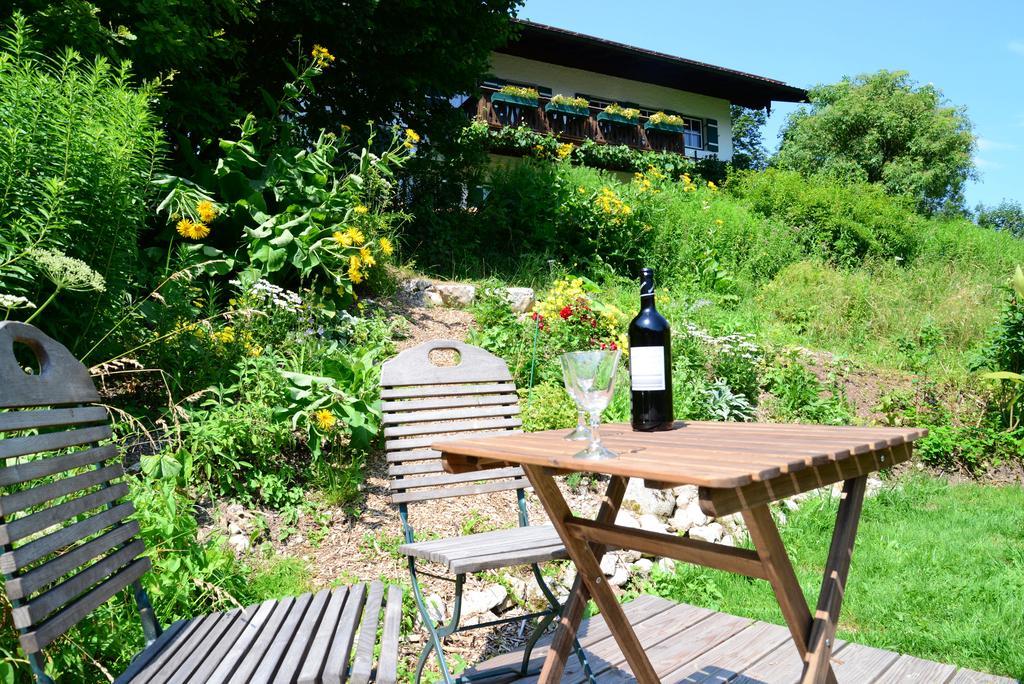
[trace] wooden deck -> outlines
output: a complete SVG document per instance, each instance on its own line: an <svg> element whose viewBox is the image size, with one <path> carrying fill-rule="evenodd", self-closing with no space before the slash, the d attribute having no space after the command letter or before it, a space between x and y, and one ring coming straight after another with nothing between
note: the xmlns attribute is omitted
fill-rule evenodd
<svg viewBox="0 0 1024 684"><path fill-rule="evenodd" d="M793 683L799 680L802 664L786 627L739 617L645 595L623 606L662 681L666 684L708 682L739 684L758 684ZM885 684L897 682L919 682L923 684L1008 684L1017 681L839 640L833 658L833 667L840 684ZM635 681L604 621L598 616L582 623L579 636L598 682L606 683ZM512 682L525 684L537 681L537 676L522 678L499 673L501 669L519 666L523 655L521 651L488 660L464 673L489 684ZM574 684L585 682L578 659L572 657L561 681ZM551 637L547 634L535 650L530 670L538 673Z"/></svg>

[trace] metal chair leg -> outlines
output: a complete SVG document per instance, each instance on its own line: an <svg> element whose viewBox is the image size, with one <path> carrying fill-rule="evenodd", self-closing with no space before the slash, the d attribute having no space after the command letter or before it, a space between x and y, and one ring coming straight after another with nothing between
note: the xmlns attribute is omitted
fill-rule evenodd
<svg viewBox="0 0 1024 684"><path fill-rule="evenodd" d="M528 673L528 666L534 646L555 616L561 614L562 606L544 579L538 564L532 564L531 567L538 585L552 609L552 613L539 623L527 643L521 667L521 674L525 677ZM584 673L589 683L593 684L596 680L584 650L577 639L574 639L573 649L580 663Z"/></svg>
<svg viewBox="0 0 1024 684"><path fill-rule="evenodd" d="M409 565L413 594L422 619L428 630L430 639L420 656L417 667L415 682L420 683L422 675L422 671L429 657L429 652L433 649L437 654L437 658L445 684L456 684L452 677L445 658L441 641L446 634L440 633L434 626L432 618L427 609L419 583L415 565L415 558L409 556ZM457 595L457 607L461 602L461 591ZM457 590L462 590L460 582Z"/></svg>

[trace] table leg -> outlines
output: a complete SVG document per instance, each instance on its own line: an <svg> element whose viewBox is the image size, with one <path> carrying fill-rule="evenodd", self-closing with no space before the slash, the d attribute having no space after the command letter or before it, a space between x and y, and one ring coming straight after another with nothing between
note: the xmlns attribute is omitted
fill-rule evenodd
<svg viewBox="0 0 1024 684"><path fill-rule="evenodd" d="M558 620L558 626L540 674L541 682L556 682L560 680L574 642L590 594L582 580L582 573L578 572L566 603ZM614 522L626 489L627 480L614 475L610 480L603 500L596 517L597 521L610 524ZM591 544L593 552L599 563L605 552L605 546L600 544Z"/></svg>
<svg viewBox="0 0 1024 684"><path fill-rule="evenodd" d="M659 679L644 651L642 646L605 578L598 561L590 544L571 535L565 524L572 514L553 478L546 469L537 466L523 465L524 469L532 485L564 543L571 559L577 567L578 574L599 608L610 630L632 670L633 675L640 684L659 684ZM553 684L558 680L553 677L555 667L553 666L547 677L541 676L541 684Z"/></svg>
<svg viewBox="0 0 1024 684"><path fill-rule="evenodd" d="M845 481L818 603L808 642L808 648L805 658L804 684L824 682L830 667L830 662L841 605L845 592L846 584L866 488L866 475Z"/></svg>

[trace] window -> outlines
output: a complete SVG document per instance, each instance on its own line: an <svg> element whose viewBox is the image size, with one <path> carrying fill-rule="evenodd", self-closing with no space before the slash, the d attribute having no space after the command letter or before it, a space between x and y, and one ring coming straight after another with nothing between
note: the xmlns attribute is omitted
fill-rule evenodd
<svg viewBox="0 0 1024 684"><path fill-rule="evenodd" d="M678 114L683 117L685 128L683 135L685 148L704 149L703 120L698 118ZM576 93L576 97L585 97L590 103L591 107L601 109L612 103L616 103L624 107L632 107L639 110L642 119L648 118L657 111L664 111L670 114L677 114L679 113L666 109L662 110L638 105L634 103L593 96L583 93Z"/></svg>
<svg viewBox="0 0 1024 684"><path fill-rule="evenodd" d="M688 148L703 149L703 141L701 120L687 117L684 120L685 131L684 129L684 146Z"/></svg>

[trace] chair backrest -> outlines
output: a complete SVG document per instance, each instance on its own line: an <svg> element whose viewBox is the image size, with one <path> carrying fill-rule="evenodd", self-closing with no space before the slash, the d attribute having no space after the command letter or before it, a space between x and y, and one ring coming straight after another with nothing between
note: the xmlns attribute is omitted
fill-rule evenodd
<svg viewBox="0 0 1024 684"><path fill-rule="evenodd" d="M0 323L0 410L0 448L0 565L22 647L30 656L40 651L121 590L136 582L150 567L136 522L125 519L135 511L131 503L121 501L129 490L120 479L124 475L114 444L100 444L113 436L106 408L94 405L100 398L86 368L64 347L28 324L13 322ZM17 344L35 355L40 372L27 374L14 356Z"/></svg>
<svg viewBox="0 0 1024 684"><path fill-rule="evenodd" d="M511 467L456 475L444 473L439 452L430 448L431 443L483 434L503 435L521 432L520 409L515 385L504 361L479 347L452 340L434 340L404 351L382 365L381 395L392 500L397 504L525 488L529 483L520 467ZM436 350L448 350L458 353L459 363L451 366L436 365L429 356Z"/></svg>

